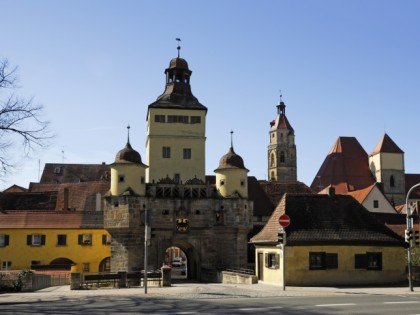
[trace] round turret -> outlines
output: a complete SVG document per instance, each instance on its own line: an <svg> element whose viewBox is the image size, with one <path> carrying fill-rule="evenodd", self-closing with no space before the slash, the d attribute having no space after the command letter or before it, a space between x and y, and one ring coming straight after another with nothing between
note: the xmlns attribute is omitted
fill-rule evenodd
<svg viewBox="0 0 420 315"><path fill-rule="evenodd" d="M142 164L141 157L139 153L131 147L130 143L128 142L124 148L117 153L114 164L115 163L135 163Z"/></svg>

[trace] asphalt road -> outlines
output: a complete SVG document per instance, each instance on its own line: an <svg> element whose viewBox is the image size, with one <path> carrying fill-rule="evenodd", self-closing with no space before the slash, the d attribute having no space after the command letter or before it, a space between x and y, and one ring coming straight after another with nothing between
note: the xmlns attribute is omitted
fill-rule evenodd
<svg viewBox="0 0 420 315"><path fill-rule="evenodd" d="M257 314L288 314L292 315L323 314L379 314L384 315L407 314L411 315L420 314L420 296L388 295L364 295L326 296L317 297L313 296L256 298L225 298L216 296L211 299L188 299L172 297L166 298L139 296L88 296L66 297L50 301L45 301L33 299L29 301L22 300L11 303L1 303L0 295L0 314L4 315L13 314L119 314L152 314L156 315L167 314Z"/></svg>

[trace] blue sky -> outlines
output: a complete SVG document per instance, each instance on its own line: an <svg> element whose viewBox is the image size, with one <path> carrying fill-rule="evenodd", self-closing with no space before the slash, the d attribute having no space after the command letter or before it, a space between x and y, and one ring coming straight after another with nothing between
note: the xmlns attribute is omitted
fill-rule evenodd
<svg viewBox="0 0 420 315"><path fill-rule="evenodd" d="M193 94L207 107L206 173L211 175L230 145L230 130L234 131L234 150L242 156L251 175L263 180L267 175L267 153L269 122L275 118L280 89L287 107L286 114L295 131L297 148L298 180L310 185L329 150L339 136L355 136L369 154L386 131L405 153L406 173L419 173L420 146L418 140L418 123L420 115L420 1L301 1L241 1L237 0L191 1L106 1L0 0L2 27L0 56L19 66L20 88L17 92L42 104L55 136L47 150L40 150L28 157L24 156L20 145L15 146L13 153L19 165L15 172L2 180L0 189L15 184L27 187L30 181L38 181L39 164L52 163L112 163L117 152L125 145L127 123L131 126L131 143L145 161L146 119L147 107L163 92L165 83L164 70L176 53L176 36L182 39L181 57L185 58L193 72L191 82Z"/></svg>

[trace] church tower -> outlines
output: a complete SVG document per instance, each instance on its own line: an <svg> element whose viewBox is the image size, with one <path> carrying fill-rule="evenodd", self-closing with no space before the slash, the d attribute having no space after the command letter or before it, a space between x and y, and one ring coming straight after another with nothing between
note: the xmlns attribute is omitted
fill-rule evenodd
<svg viewBox="0 0 420 315"><path fill-rule="evenodd" d="M295 138L294 131L287 118L285 112L286 106L280 95L280 100L277 106L277 115L275 120L270 123L271 128L269 133L270 139L268 147L268 176L269 180L284 182L293 181L297 181L297 171Z"/></svg>
<svg viewBox="0 0 420 315"><path fill-rule="evenodd" d="M163 179L170 180L177 185L192 179L198 179L205 183L205 128L207 108L201 104L191 91L190 80L192 72L189 68L187 61L179 57L180 48L178 45L178 57L171 59L169 66L165 71L166 79L165 91L158 97L156 101L148 106L147 119L148 123L146 149L146 162L149 166L146 172L146 179L148 183L158 182Z"/></svg>
<svg viewBox="0 0 420 315"><path fill-rule="evenodd" d="M372 152L369 156L369 166L371 171L377 182L383 183L383 192L391 203L391 204L398 205L405 203L405 178L404 157L404 153L386 133L385 133Z"/></svg>

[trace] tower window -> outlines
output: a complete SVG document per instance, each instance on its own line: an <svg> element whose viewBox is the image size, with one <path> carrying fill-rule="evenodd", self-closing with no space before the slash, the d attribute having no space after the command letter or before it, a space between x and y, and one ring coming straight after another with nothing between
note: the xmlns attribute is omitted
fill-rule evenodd
<svg viewBox="0 0 420 315"><path fill-rule="evenodd" d="M171 156L171 148L169 147L162 147L162 157L165 158L170 158Z"/></svg>
<svg viewBox="0 0 420 315"><path fill-rule="evenodd" d="M192 153L191 154L191 149L189 148L184 148L183 151L183 158L186 159L191 159Z"/></svg>
<svg viewBox="0 0 420 315"><path fill-rule="evenodd" d="M270 163L271 167L274 167L275 165L275 155L276 154L272 153L270 159Z"/></svg>
<svg viewBox="0 0 420 315"><path fill-rule="evenodd" d="M284 163L285 161L285 155L283 151L281 151L280 154L280 163Z"/></svg>
<svg viewBox="0 0 420 315"><path fill-rule="evenodd" d="M242 187L245 186L245 182L246 181L242 180L241 179L240 184Z"/></svg>
<svg viewBox="0 0 420 315"><path fill-rule="evenodd" d="M395 180L393 175L391 175L390 180L390 187L395 187Z"/></svg>
<svg viewBox="0 0 420 315"><path fill-rule="evenodd" d="M225 184L225 180L223 179L221 180L220 181L220 186L226 185Z"/></svg>
<svg viewBox="0 0 420 315"><path fill-rule="evenodd" d="M164 123L165 123L165 115L155 115L155 122Z"/></svg>
<svg viewBox="0 0 420 315"><path fill-rule="evenodd" d="M118 178L118 182L122 183L123 182L125 181L125 176L123 175L119 175Z"/></svg>
<svg viewBox="0 0 420 315"><path fill-rule="evenodd" d="M142 176L140 180L140 183L143 184L145 183L145 178Z"/></svg>
<svg viewBox="0 0 420 315"><path fill-rule="evenodd" d="M201 122L201 117L199 116L191 116L191 124L200 124Z"/></svg>

